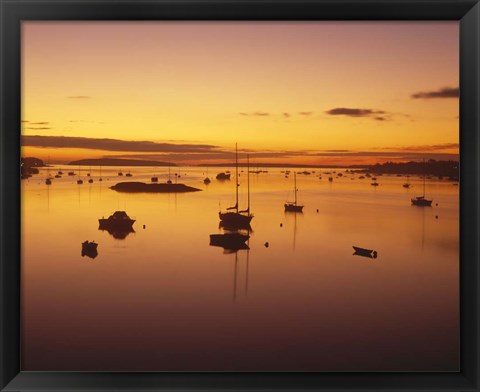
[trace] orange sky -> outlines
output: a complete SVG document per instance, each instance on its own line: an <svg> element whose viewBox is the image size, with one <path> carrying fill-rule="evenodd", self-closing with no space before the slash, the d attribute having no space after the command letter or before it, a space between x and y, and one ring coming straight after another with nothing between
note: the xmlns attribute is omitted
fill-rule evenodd
<svg viewBox="0 0 480 392"><path fill-rule="evenodd" d="M67 162L74 159L113 156L141 158L189 164L229 161L235 142L243 149L249 149L255 161L315 164L356 164L427 158L456 159L458 151L459 24L453 22L24 22L22 26L23 156L34 156L55 162ZM97 139L113 139L102 144Z"/></svg>

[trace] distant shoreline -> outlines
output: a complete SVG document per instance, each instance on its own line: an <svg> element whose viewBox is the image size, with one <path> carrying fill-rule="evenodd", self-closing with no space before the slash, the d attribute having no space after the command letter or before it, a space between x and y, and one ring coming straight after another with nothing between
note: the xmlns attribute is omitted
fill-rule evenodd
<svg viewBox="0 0 480 392"><path fill-rule="evenodd" d="M342 169L354 172L370 172L376 174L385 174L408 175L412 174L427 175L432 175L442 177L447 177L453 180L458 180L459 174L459 161L440 161L430 160L425 162L414 161L397 163L391 162L387 162L382 164L366 165L323 165L301 164L271 163L260 163L250 164L250 169L258 168L303 169ZM143 160L106 158L100 159L83 159L70 162L62 165L71 166L91 166L140 167L188 167L231 168L235 167L235 162L230 162L190 165L178 165L174 163L166 162ZM36 158L22 158L22 170L25 175L38 174L38 167L42 167L51 166ZM242 168L247 168L247 163L240 163L238 166Z"/></svg>
<svg viewBox="0 0 480 392"><path fill-rule="evenodd" d="M153 161L145 160L123 159L116 159L104 158L102 159L83 159L70 162L65 164L72 166L135 166L164 166L173 167L177 166L176 164L167 162Z"/></svg>

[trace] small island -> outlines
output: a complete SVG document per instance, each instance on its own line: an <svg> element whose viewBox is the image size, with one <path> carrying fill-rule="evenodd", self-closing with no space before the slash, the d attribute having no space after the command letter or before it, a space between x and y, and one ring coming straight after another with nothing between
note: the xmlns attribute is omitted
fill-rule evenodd
<svg viewBox="0 0 480 392"><path fill-rule="evenodd" d="M141 193L181 193L201 191L201 189L196 188L188 186L184 184L162 183L156 183L150 184L139 182L121 182L109 188L118 192Z"/></svg>

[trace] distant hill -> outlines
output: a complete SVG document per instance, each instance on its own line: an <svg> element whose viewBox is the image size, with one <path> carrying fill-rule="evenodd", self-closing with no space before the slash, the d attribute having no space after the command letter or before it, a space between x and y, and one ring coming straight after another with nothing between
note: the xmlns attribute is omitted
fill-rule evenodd
<svg viewBox="0 0 480 392"><path fill-rule="evenodd" d="M104 158L100 159L83 159L75 161L68 163L68 165L87 166L176 166L175 164L167 162L152 161L146 160L123 159Z"/></svg>
<svg viewBox="0 0 480 392"><path fill-rule="evenodd" d="M30 168L31 167L43 167L45 166L44 162L40 159L32 157L24 157L26 158L21 158L21 164L22 166Z"/></svg>
<svg viewBox="0 0 480 392"><path fill-rule="evenodd" d="M43 161L37 158L29 157L25 157L27 158L21 158L21 177L22 179L26 179L30 177L34 174L38 174L39 172L38 167L44 167L45 165Z"/></svg>
<svg viewBox="0 0 480 392"><path fill-rule="evenodd" d="M354 168L365 168L367 165L359 166L337 165L319 164L301 164L279 163L254 163L250 162L250 168L254 168L258 167L263 168ZM235 167L235 162L225 162L221 163L201 164L197 166L208 167ZM239 162L238 167L247 167L247 163L243 162Z"/></svg>
<svg viewBox="0 0 480 392"><path fill-rule="evenodd" d="M443 161L429 160L424 163L422 162L412 162L398 163L390 162L368 166L364 171L380 174L410 174L442 176L457 180L459 176L459 162L455 161Z"/></svg>

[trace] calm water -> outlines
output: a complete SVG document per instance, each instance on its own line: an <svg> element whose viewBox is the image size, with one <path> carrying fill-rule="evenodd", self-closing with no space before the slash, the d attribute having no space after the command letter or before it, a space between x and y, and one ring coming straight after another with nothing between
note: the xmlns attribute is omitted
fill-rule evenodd
<svg viewBox="0 0 480 392"><path fill-rule="evenodd" d="M456 371L459 367L459 283L458 188L447 181L427 180L426 196L434 199L432 208L412 207L409 198L422 193L422 179L411 176L412 189L403 188L404 177L378 176L379 187L369 186L370 179L337 178L330 184L324 168L309 176L297 175L298 202L305 205L303 214L284 213L283 202L293 199L293 177L286 179L279 168L250 176L253 219L249 249L225 254L222 248L209 246L209 234L220 233L218 211L234 204L234 181L218 182L214 177L221 169L208 169L212 184L204 186L205 168L176 168L181 182L204 191L180 194L129 194L112 192L108 187L122 180L148 181L154 173L166 182L167 169L123 168L124 174L130 169L133 178L117 177L118 168L102 168L103 182L98 182L99 168L92 168L93 184L87 184L86 168L82 168L84 185L76 185L76 177L65 176L74 167L62 167L65 175L50 186L44 185L46 171L23 182L22 283L22 366L24 370L133 370L346 371ZM121 241L98 229L98 219L117 210L124 210L135 219L134 232ZM96 259L81 256L81 242L94 239L99 245ZM352 244L378 251L377 260L352 255ZM240 207L245 207L246 172L241 173ZM59 167L49 170L54 175Z"/></svg>

